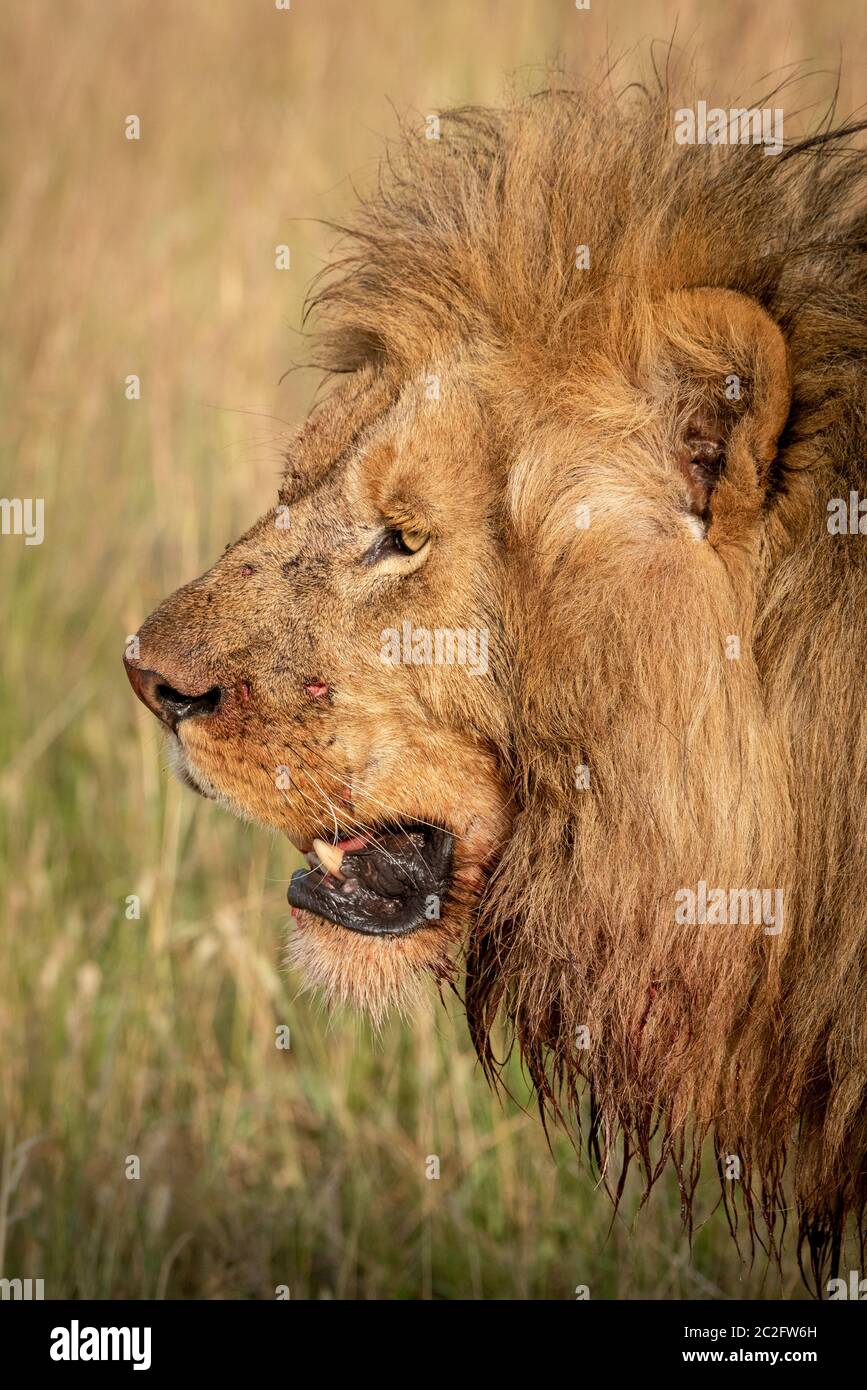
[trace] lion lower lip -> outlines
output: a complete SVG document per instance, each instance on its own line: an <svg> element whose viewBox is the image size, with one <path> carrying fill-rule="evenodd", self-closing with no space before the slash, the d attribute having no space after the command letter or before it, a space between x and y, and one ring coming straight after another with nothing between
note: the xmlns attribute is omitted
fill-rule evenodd
<svg viewBox="0 0 867 1390"><path fill-rule="evenodd" d="M340 879L318 864L310 870L298 870L293 876L287 895L290 905L365 935L401 936L433 923L440 915L439 908L449 884L453 839L446 831L409 822L402 825L384 827L359 848L344 852L339 867Z"/></svg>

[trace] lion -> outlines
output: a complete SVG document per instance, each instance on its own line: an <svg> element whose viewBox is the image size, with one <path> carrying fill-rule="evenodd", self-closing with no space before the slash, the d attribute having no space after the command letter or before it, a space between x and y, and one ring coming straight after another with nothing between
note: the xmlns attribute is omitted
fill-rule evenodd
<svg viewBox="0 0 867 1390"><path fill-rule="evenodd" d="M144 623L126 667L135 692L163 724L178 777L236 814L284 833L309 860L291 879L292 961L329 999L368 1010L411 1009L432 981L463 987L469 1028L487 1074L498 1075L491 1032L502 1025L519 1047L544 1112L567 1122L590 1090L589 1147L617 1201L633 1157L648 1191L667 1165L676 1169L688 1226L703 1155L712 1150L730 1223L744 1210L751 1235L776 1250L792 1209L814 1284L839 1266L845 1231L864 1232L867 1070L865 857L867 445L867 226L860 124L836 125L770 151L758 143L689 144L675 138L675 104L666 83L616 92L562 82L502 108L444 112L436 140L405 134L349 229L349 243L310 294L319 322L315 360L333 386L290 439L277 503L208 570L173 594ZM623 1172L608 1182L618 1145Z"/></svg>

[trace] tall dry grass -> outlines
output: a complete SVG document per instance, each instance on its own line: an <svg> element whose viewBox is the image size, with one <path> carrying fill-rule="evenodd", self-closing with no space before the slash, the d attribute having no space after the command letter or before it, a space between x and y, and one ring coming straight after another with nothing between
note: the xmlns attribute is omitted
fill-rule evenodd
<svg viewBox="0 0 867 1390"><path fill-rule="evenodd" d="M581 1283L596 1297L721 1296L799 1290L790 1261L781 1274L739 1265L718 1212L698 1233L692 1258L680 1231L676 1191L668 1186L631 1229L629 1207L609 1232L611 1210L562 1138L548 1151L517 1066L510 1072L514 1098L501 1103L482 1084L456 1003L373 1038L357 1019L324 1017L280 966L291 850L188 796L166 777L154 722L134 704L119 666L123 640L163 594L202 568L272 500L284 426L307 408L316 382L304 371L279 379L301 350L297 337L304 286L327 257L329 237L312 219L345 213L355 183L369 179L395 106L422 114L452 102L498 100L508 71L532 81L531 68L557 55L578 71L648 35L692 34L737 83L797 57L836 64L838 39L863 56L864 21L846 6L730 5L705 22L701 4L630 3L578 13L569 1L294 0L288 13L266 0L12 0L0 13L2 216L0 220L0 494L46 499L46 539L40 548L0 539L2 624L0 1020L0 1274L45 1279L48 1297L271 1297L285 1283L296 1297L570 1297ZM864 60L843 72L842 105L855 105ZM274 245L291 245L292 270L275 270ZM127 115L141 117L141 141L123 138ZM141 401L124 398L128 375L141 376ZM274 1047L279 1024L291 1026L291 1049ZM441 1158L440 1181L424 1177L429 1154ZM141 919L127 919L129 895L141 898ZM141 1159L140 1179L125 1177L129 1155Z"/></svg>

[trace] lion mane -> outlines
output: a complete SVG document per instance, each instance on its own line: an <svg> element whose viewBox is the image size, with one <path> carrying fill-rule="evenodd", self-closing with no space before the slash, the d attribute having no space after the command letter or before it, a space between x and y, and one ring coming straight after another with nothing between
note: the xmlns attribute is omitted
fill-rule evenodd
<svg viewBox="0 0 867 1390"><path fill-rule="evenodd" d="M517 811L513 832L469 932L466 1001L473 1040L489 1076L499 1073L491 1033L499 1017L520 1049L545 1113L579 1122L579 1098L590 1089L588 1144L616 1200L635 1159L647 1193L667 1164L675 1167L689 1227L702 1155L712 1146L731 1227L745 1212L750 1238L777 1252L792 1204L815 1286L840 1264L844 1232L854 1228L863 1260L867 1067L865 856L865 540L828 534L827 502L867 488L867 225L860 123L834 125L832 111L816 131L771 157L760 147L682 147L672 137L674 102L667 80L614 93L609 82L584 90L562 81L502 109L458 109L441 115L438 140L409 134L390 152L374 194L362 203L341 255L312 292L320 363L342 373L385 361L410 374L464 342L490 357L501 453L514 462L507 486L513 527L532 547L535 563L511 601L519 619L509 744L499 752L512 775ZM753 571L750 613L738 615L744 658L728 663L720 652L733 615L723 594L676 574L677 612L630 543L598 553L595 579L577 586L565 565L561 516L570 506L569 446L582 447L574 383L632 360L667 294L706 286L750 297L781 330L788 354L792 398L767 475L761 543L743 558ZM675 927L670 903L678 885L778 884L786 899L782 931ZM634 424L611 391L580 403L624 438ZM739 1157L739 1202L723 1169L729 1155ZM617 638L587 651L585 633L601 627ZM589 769L589 791L575 795L575 767ZM589 247L590 267L574 264L578 247ZM548 461L554 429L559 463Z"/></svg>

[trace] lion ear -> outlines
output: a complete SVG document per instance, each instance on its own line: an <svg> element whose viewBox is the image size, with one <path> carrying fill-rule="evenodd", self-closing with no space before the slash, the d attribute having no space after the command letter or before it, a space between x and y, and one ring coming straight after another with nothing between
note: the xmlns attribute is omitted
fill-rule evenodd
<svg viewBox="0 0 867 1390"><path fill-rule="evenodd" d="M780 328L757 302L735 291L707 288L671 292L662 303L660 321L662 359L673 379L676 414L674 426L675 462L685 481L689 508L706 525L714 524L716 538L759 511L765 498L769 469L790 410L791 384L786 345Z"/></svg>

